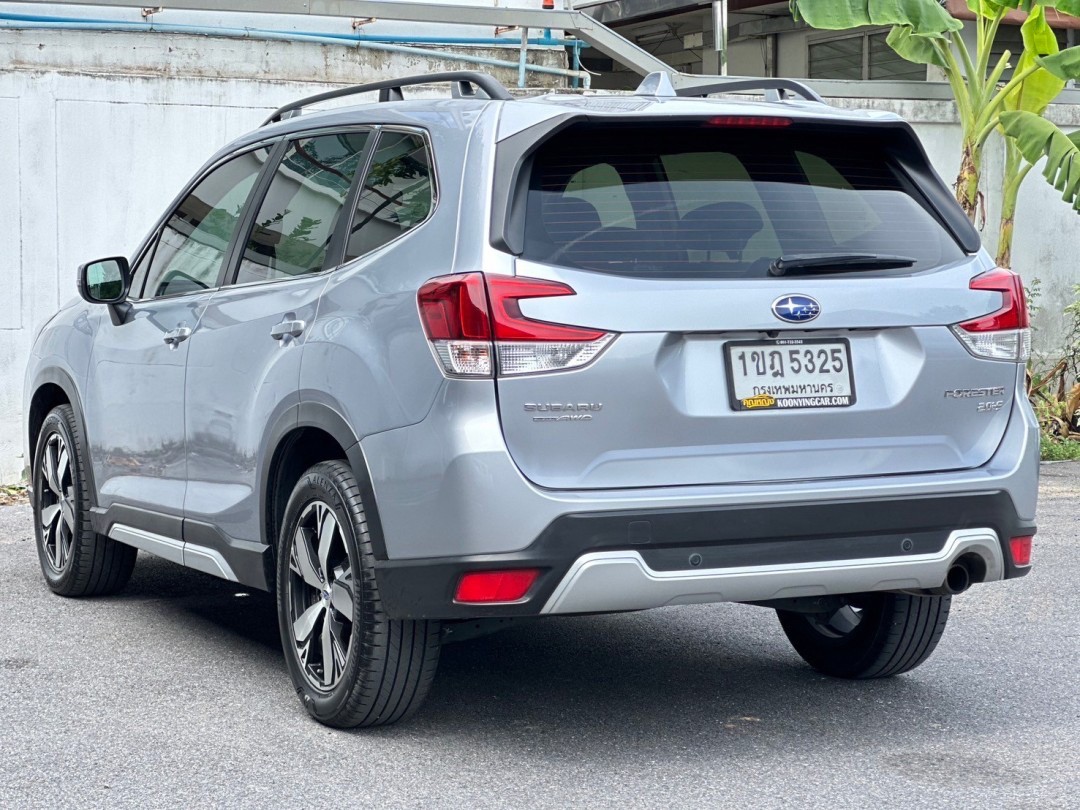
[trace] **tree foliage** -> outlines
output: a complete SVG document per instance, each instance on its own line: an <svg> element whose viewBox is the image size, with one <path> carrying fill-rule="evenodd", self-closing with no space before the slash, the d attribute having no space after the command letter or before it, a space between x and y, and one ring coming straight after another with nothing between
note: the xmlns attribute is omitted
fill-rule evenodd
<svg viewBox="0 0 1080 810"><path fill-rule="evenodd" d="M982 154L987 139L995 130L1007 136L998 253L999 263L1009 266L1016 200L1019 188L1036 160L1048 158L1044 175L1079 212L1078 189L1080 163L1074 163L1075 141L1042 116L1070 79L1080 79L1080 46L1060 50L1046 13L1048 9L1080 17L1080 0L968 0L967 5L975 15L975 48L972 52L961 33L962 25L935 0L791 0L792 14L815 28L842 30L871 25L891 25L887 43L903 59L940 68L951 85L963 132L960 167L955 186L958 201L974 223L981 208ZM1000 25L1013 10L1027 14L1021 29L1024 47L1015 60L1009 50L993 61L992 54ZM1003 79L1011 66L1011 78Z"/></svg>
<svg viewBox="0 0 1080 810"><path fill-rule="evenodd" d="M1067 135L1051 122L1031 112L1019 110L1001 113L1001 123L1005 134L1012 139L1023 158L1033 165L1046 157L1042 173L1048 182L1061 193L1064 200L1080 213L1080 131Z"/></svg>

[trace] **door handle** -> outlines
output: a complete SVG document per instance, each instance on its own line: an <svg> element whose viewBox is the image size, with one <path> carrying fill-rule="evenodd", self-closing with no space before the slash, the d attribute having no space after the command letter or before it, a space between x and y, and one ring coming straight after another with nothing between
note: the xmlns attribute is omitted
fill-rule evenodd
<svg viewBox="0 0 1080 810"><path fill-rule="evenodd" d="M276 340L281 340L287 336L295 338L300 336L306 328L306 322L302 320L284 320L273 327L270 333L272 338Z"/></svg>
<svg viewBox="0 0 1080 810"><path fill-rule="evenodd" d="M188 327L180 327L165 333L163 337L164 343L174 348L184 341L189 338L192 333L192 329Z"/></svg>

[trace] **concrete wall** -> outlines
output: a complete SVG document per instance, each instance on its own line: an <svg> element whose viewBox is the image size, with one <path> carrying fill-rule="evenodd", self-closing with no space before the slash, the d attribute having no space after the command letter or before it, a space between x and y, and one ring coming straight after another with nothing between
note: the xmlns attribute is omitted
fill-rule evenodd
<svg viewBox="0 0 1080 810"><path fill-rule="evenodd" d="M0 295L0 482L16 481L22 473L22 387L26 358L37 327L75 293L75 267L95 257L130 253L176 193L206 159L224 143L258 126L273 109L297 98L337 86L432 71L464 69L460 62L332 46L157 34L26 30L0 30ZM565 67L564 51L532 49L531 62ZM511 88L517 83L516 70L494 71ZM517 53L493 49L479 52L513 60ZM470 35L492 36L488 28Z"/></svg>

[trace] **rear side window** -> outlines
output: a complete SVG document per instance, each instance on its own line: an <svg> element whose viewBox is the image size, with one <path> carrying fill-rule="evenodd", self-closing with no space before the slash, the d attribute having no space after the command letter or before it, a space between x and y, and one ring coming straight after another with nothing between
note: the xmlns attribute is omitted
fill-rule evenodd
<svg viewBox="0 0 1080 810"><path fill-rule="evenodd" d="M346 244L345 260L349 261L377 249L420 224L430 215L434 203L431 154L424 139L417 134L383 131L379 137L369 170L364 180Z"/></svg>
<svg viewBox="0 0 1080 810"><path fill-rule="evenodd" d="M322 271L326 262L329 244L357 170L369 132L353 132L300 139L290 142L276 170L257 214L240 263L236 283L240 284L299 276Z"/></svg>
<svg viewBox="0 0 1080 810"><path fill-rule="evenodd" d="M898 270L863 271L860 275L911 273L963 258L963 250L925 206L917 190L872 137L800 127L754 128L712 127L695 122L632 126L581 125L568 128L540 147L533 160L527 204L524 256L533 260L610 273L647 276L765 277L771 261L785 255L846 252L898 255L915 259L915 265Z"/></svg>

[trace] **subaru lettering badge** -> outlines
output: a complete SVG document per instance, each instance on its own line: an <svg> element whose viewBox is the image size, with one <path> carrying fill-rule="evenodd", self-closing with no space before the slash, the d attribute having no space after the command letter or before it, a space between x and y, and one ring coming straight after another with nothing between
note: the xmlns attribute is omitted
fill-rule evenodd
<svg viewBox="0 0 1080 810"><path fill-rule="evenodd" d="M782 296L774 301L772 305L772 312L780 320L792 323L801 323L813 320L820 314L820 306L816 300L808 296L795 294Z"/></svg>

